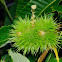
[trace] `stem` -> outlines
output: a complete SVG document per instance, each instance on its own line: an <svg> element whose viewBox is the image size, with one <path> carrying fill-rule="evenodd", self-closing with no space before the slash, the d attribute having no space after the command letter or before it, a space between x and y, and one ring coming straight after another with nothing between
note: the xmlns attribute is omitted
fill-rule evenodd
<svg viewBox="0 0 62 62"><path fill-rule="evenodd" d="M58 51L57 53L57 48L54 47L54 52L56 56L57 62L59 62Z"/></svg>
<svg viewBox="0 0 62 62"><path fill-rule="evenodd" d="M49 49L48 47L47 50L45 50L39 58L37 62L42 62L44 58L45 58L47 53L48 53Z"/></svg>
<svg viewBox="0 0 62 62"><path fill-rule="evenodd" d="M3 5L5 6L5 10L6 10L11 20L11 22L13 22L13 18L12 18L10 13L8 9L4 0L0 0Z"/></svg>

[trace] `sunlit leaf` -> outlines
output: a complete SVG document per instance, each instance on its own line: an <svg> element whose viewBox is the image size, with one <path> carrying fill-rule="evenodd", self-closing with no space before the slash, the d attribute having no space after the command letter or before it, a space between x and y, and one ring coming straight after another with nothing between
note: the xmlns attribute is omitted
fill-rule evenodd
<svg viewBox="0 0 62 62"><path fill-rule="evenodd" d="M13 60L13 62L30 62L26 57L19 53L13 52L10 50L9 49L9 54Z"/></svg>

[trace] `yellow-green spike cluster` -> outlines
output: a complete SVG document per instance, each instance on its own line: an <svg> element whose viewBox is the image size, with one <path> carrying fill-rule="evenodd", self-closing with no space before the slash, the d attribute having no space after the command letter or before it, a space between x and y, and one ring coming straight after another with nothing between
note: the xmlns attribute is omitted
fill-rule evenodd
<svg viewBox="0 0 62 62"><path fill-rule="evenodd" d="M11 30L10 35L12 36L12 40L10 41L15 42L14 45L16 48L17 46L18 51L23 50L24 54L29 53L31 51L32 54L36 54L38 52L39 48L41 52L47 49L47 47L51 48L52 47L56 47L57 46L59 42L58 43L59 36L56 29L57 27L57 25L54 21L52 17L47 17L46 14L43 18L41 15L41 17L36 19L36 23L35 21L33 28L32 26L31 19L30 21L29 17L27 17L24 19L23 20L20 16L18 19L20 20L16 21L14 21L16 22L12 25L14 29Z"/></svg>

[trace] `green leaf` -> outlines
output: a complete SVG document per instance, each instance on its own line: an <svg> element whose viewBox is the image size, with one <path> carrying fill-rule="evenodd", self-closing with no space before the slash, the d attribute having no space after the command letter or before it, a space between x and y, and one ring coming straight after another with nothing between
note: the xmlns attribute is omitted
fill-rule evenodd
<svg viewBox="0 0 62 62"><path fill-rule="evenodd" d="M10 12L13 19L15 18L16 8L16 0L15 3L10 7L9 12ZM10 20L8 16L6 16L4 23L4 25L9 25L13 23L10 21L8 20Z"/></svg>
<svg viewBox="0 0 62 62"><path fill-rule="evenodd" d="M31 18L31 5L37 5L36 12L36 16L42 15L40 14L43 13L50 5L56 1L57 0L30 0L27 4L26 6L21 9L20 8L20 3L21 5L24 5L25 4L25 1L24 4L23 3L21 4L20 1L20 0L19 1L19 5L18 3L17 10L15 11L19 11L15 13L17 14L15 15L20 16L23 18L26 16L24 15L29 15ZM49 10L48 9L48 11L49 11Z"/></svg>
<svg viewBox="0 0 62 62"><path fill-rule="evenodd" d="M51 61L56 62L57 62L56 58L51 59L49 62L53 62ZM61 59L60 57L59 62L62 62L62 58Z"/></svg>
<svg viewBox="0 0 62 62"><path fill-rule="evenodd" d="M16 13L17 15L20 11L21 10L26 7L27 3L29 3L30 0L18 0L18 5L17 6ZM25 1L25 2L24 3L24 1Z"/></svg>
<svg viewBox="0 0 62 62"><path fill-rule="evenodd" d="M58 6L56 6L52 7L53 11L55 11L62 12L62 5Z"/></svg>
<svg viewBox="0 0 62 62"><path fill-rule="evenodd" d="M50 59L55 58L55 55L53 53L49 53L48 57L46 58L45 62L50 62Z"/></svg>
<svg viewBox="0 0 62 62"><path fill-rule="evenodd" d="M56 0L56 1L52 3L49 7L46 8L44 12L46 13L50 13L54 11L52 11L52 6L58 6L61 0ZM43 13L42 12L42 14L43 14Z"/></svg>
<svg viewBox="0 0 62 62"><path fill-rule="evenodd" d="M58 6L61 1L62 0L57 0L50 6Z"/></svg>
<svg viewBox="0 0 62 62"><path fill-rule="evenodd" d="M5 9L7 12L11 20L12 23L13 19L6 5L5 0L0 0L3 5L4 5Z"/></svg>
<svg viewBox="0 0 62 62"><path fill-rule="evenodd" d="M12 27L10 26L4 26L0 28L0 49L2 45L6 43L7 43L8 39L9 41L10 36L9 35L10 29L12 29Z"/></svg>
<svg viewBox="0 0 62 62"><path fill-rule="evenodd" d="M45 62L51 62L54 61L52 62L57 62L55 55L56 54L50 53L46 59ZM59 62L62 62L62 58L59 58Z"/></svg>
<svg viewBox="0 0 62 62"><path fill-rule="evenodd" d="M59 20L60 22L62 19L62 15L61 13Z"/></svg>
<svg viewBox="0 0 62 62"><path fill-rule="evenodd" d="M28 55L27 57L30 61L31 62L35 62L36 61L36 57L31 55Z"/></svg>
<svg viewBox="0 0 62 62"><path fill-rule="evenodd" d="M2 62L13 62L11 58L7 53L6 55L2 56L1 61Z"/></svg>
<svg viewBox="0 0 62 62"><path fill-rule="evenodd" d="M9 52L9 54L13 60L13 62L30 62L26 57L19 53L12 52L11 50L7 51Z"/></svg>

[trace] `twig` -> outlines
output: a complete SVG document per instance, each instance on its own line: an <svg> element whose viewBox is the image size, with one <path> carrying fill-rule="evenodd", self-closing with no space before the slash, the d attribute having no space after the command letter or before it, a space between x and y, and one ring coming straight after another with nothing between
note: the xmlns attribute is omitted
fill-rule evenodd
<svg viewBox="0 0 62 62"><path fill-rule="evenodd" d="M42 62L44 58L45 58L47 53L48 53L49 49L48 47L47 50L45 50L39 58L37 62Z"/></svg>

